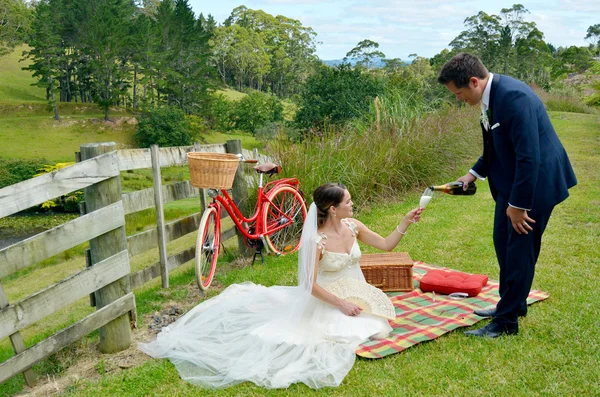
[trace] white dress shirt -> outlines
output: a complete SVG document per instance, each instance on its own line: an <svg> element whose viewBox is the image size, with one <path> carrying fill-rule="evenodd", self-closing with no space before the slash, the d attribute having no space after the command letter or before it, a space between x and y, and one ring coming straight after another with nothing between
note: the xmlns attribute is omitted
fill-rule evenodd
<svg viewBox="0 0 600 397"><path fill-rule="evenodd" d="M489 72L489 78L486 85L485 89L484 89L480 104L482 115L486 115L487 110L489 109L491 88L493 78L493 74ZM469 172L476 177L481 180L485 180L485 178L481 176L472 169L470 169ZM530 211L530 209L520 208L522 207L517 207L509 203L507 204L510 206L518 209ZM489 124L488 127L489 129Z"/></svg>

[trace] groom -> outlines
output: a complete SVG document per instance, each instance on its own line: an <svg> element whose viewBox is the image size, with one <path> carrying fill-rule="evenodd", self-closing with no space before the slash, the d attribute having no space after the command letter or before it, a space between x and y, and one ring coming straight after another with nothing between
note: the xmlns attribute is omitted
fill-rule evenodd
<svg viewBox="0 0 600 397"><path fill-rule="evenodd" d="M577 181L565 150L552 125L542 102L528 85L508 76L489 73L479 59L471 54L464 53L455 56L443 66L438 79L456 98L472 106L480 105L481 109L481 124L483 136L483 153L468 173L457 179L467 186L468 182L488 178L491 192L495 202L493 241L500 269L500 301L495 309L474 311L477 315L494 318L489 324L477 330L464 332L469 335L492 338L505 334L509 335L518 333L518 317L527 314L526 300L531 288L537 259L540 251L542 236L554 207L569 196L568 189L576 185Z"/></svg>

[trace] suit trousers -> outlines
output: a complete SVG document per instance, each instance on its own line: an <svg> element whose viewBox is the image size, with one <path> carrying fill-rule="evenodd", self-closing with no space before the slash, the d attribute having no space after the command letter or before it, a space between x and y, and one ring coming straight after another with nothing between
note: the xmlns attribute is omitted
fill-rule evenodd
<svg viewBox="0 0 600 397"><path fill-rule="evenodd" d="M534 276L536 263L540 252L542 237L553 209L533 209L527 213L536 223L530 223L533 229L526 234L518 234L512 226L511 220L506 214L508 201L498 196L496 200L493 237L494 245L500 269L499 286L500 301L497 306L495 316L493 321L497 324L502 325L516 324L518 320L518 314L520 310L526 310L526 300L530 291Z"/></svg>

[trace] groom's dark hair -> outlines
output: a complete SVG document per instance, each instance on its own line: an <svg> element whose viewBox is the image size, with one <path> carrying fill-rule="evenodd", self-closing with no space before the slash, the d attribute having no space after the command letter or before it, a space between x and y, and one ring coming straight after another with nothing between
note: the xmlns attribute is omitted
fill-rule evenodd
<svg viewBox="0 0 600 397"><path fill-rule="evenodd" d="M451 82L458 88L468 87L470 77L476 77L482 79L487 77L489 73L478 57L468 53L460 53L444 64L437 79L439 83L446 85Z"/></svg>

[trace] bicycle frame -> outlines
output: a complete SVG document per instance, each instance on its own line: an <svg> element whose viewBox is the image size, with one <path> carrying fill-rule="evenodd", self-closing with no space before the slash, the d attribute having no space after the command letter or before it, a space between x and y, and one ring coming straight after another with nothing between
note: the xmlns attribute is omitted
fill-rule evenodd
<svg viewBox="0 0 600 397"><path fill-rule="evenodd" d="M268 196L268 191L276 187L288 185L296 189L300 182L295 178L285 178L269 182L264 187L262 186L263 178L263 174L261 174L258 190L258 197L254 212L252 216L248 218L243 215L233 200L229 195L226 190L217 190L212 202L209 206L214 207L217 212L217 218L221 220L222 208L224 208L234 222L236 226L247 239L253 240L257 240L262 238L266 230L266 225L263 224L262 213L262 208L265 203L271 202ZM255 223L256 225L255 233L249 233L249 227L245 227L243 223ZM287 223L280 227L272 230L271 232L279 230L287 226Z"/></svg>

